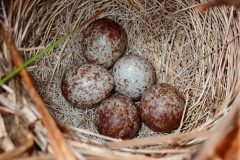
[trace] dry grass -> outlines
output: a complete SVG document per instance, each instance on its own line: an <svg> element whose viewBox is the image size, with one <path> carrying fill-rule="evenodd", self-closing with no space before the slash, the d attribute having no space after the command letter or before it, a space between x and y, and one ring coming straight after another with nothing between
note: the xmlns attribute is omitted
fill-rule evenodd
<svg viewBox="0 0 240 160"><path fill-rule="evenodd" d="M198 150L199 145L209 137L215 130L215 125L228 111L237 94L238 80L238 69L237 62L240 30L239 17L234 15L240 13L233 8L227 8L223 7L214 9L206 13L201 14L195 11L196 2L192 0L152 0L148 1L138 0L116 0L110 1L106 0L66 1L51 1L45 2L36 0L32 1L19 1L14 6L8 19L13 28L16 43L24 57L28 58L59 37L78 27L98 10L104 8L108 9L99 17L109 17L117 21L125 28L128 38L128 46L126 54L133 53L148 59L155 66L158 82L169 82L181 91L186 99L185 113L180 127L164 138L156 137L163 134L152 132L143 125L135 140L128 142L123 141L122 146L131 148L116 147L122 149L113 151L105 147L122 145L119 140L99 135L96 130L93 123L96 109L82 110L70 106L63 97L60 90L60 80L63 73L69 66L80 63L87 63L81 53L81 45L82 33L80 32L66 41L62 45L40 59L28 68L43 99L56 119L70 126L66 135L76 154L81 153L91 159L109 159L113 158L122 159L130 158L139 159L156 159L153 157L163 157L171 159L175 156L189 158ZM8 64L11 60L4 44L0 49L0 60L4 62L0 64L0 77L11 70L12 66ZM16 106L16 93L8 93ZM41 140L45 143L39 143L42 148L46 147L46 140ZM10 82L9 89L14 88L14 82ZM44 129L40 125L41 134L36 136L40 137ZM105 144L106 140L113 143ZM148 158L145 154L152 155ZM20 97L25 99L24 94ZM153 137L153 139L143 139Z"/></svg>

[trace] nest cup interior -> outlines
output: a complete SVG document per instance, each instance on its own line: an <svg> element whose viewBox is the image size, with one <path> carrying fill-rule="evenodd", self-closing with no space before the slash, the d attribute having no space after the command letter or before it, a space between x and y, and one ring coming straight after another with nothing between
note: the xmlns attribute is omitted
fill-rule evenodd
<svg viewBox="0 0 240 160"><path fill-rule="evenodd" d="M235 12L233 8L215 9L203 14L198 13L194 8L185 9L198 3L190 0L177 0L159 1L155 0L145 1L127 1L123 0L113 1L96 1L88 0L86 1L51 1L44 3L35 4L38 9L36 12L33 8L32 15L29 20L31 25L26 25L27 30L20 45L26 48L32 48L32 50L25 50L24 55L26 60L38 51L33 48L37 46L44 47L54 41L59 37L68 33L72 30L92 17L96 11L102 8L108 9L97 18L107 17L116 21L123 26L126 32L128 40L128 45L125 54L133 53L146 59L156 68L157 82L166 82L173 85L179 89L185 97L186 103L184 114L180 127L171 133L187 132L204 130L214 126L214 122L225 114L232 99L234 92L236 66L235 31L237 31L238 26L236 18L232 12ZM94 123L94 119L96 108L84 110L73 107L65 100L61 93L60 84L63 73L70 66L77 64L87 63L82 54L81 42L82 36L82 30L76 34L49 53L40 58L29 70L40 93L44 101L55 118L69 125L87 130L91 132L97 133ZM136 137L146 137L163 133L153 132L143 125ZM101 140L98 136L94 136L97 140Z"/></svg>

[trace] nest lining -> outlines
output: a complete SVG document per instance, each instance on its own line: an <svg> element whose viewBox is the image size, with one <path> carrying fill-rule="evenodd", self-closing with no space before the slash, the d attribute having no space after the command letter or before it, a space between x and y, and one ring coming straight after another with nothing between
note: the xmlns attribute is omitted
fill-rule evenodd
<svg viewBox="0 0 240 160"><path fill-rule="evenodd" d="M158 82L167 82L177 87L183 94L187 102L183 121L179 129L172 133L200 131L212 127L214 122L226 112L234 94L235 83L236 63L235 36L238 29L237 19L233 15L234 10L223 8L214 10L202 15L198 13L193 9L183 9L195 4L195 1L180 0L160 1L155 0L147 1L129 1L125 0L111 1L92 1L88 0L83 2L77 1L69 1L43 2L35 4L39 11L33 9L30 26L26 20L26 32L16 32L16 36L19 40L18 45L24 47L22 50L26 59L36 53L35 47L43 47L55 40L60 36L66 34L74 28L91 17L96 11L103 7L107 7L107 11L103 13L100 17L108 17L117 21L124 27L128 37L128 46L126 54L133 53L148 59L155 67ZM92 141L97 142L102 141L94 126L94 116L96 109L83 110L70 106L62 96L60 88L60 81L63 73L69 66L80 63L87 63L81 52L81 45L82 33L79 32L57 48L37 61L29 70L36 84L43 99L56 119L74 127L83 129L89 131L90 134L86 136L86 140L93 138ZM162 134L151 131L143 125L136 138L148 137ZM232 29L228 29L231 25Z"/></svg>

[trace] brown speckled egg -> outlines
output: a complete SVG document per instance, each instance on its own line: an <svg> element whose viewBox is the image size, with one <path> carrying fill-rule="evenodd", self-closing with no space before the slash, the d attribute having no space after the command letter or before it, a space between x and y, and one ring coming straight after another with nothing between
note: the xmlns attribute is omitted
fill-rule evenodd
<svg viewBox="0 0 240 160"><path fill-rule="evenodd" d="M184 97L182 95L176 88L168 84L164 83L160 83L160 84L153 85L146 93L142 98L140 105L140 112L142 120L146 125L147 126L154 131L163 132L169 132L173 130L178 128L180 124L184 109L185 103Z"/></svg>
<svg viewBox="0 0 240 160"><path fill-rule="evenodd" d="M123 96L117 95L115 95L103 101L98 110L96 114L95 121L95 125L99 133L103 135L108 136L115 138L127 139L132 138L134 137L138 130L140 125L140 118L139 113L133 102L129 99Z"/></svg>
<svg viewBox="0 0 240 160"><path fill-rule="evenodd" d="M113 75L115 83L115 89L118 93L133 99L135 100L139 99L139 97L143 95L144 91L152 86L155 82L155 71L152 65L148 61L141 57L134 55L129 55L123 57L116 62L113 67Z"/></svg>
<svg viewBox="0 0 240 160"><path fill-rule="evenodd" d="M66 100L73 106L78 107L82 109L91 108L95 105L103 100L109 95L112 90L114 86L114 82L111 73L104 68L100 66L91 64L84 64L82 65L78 65L70 67L64 74L62 78L61 85L61 87L62 93Z"/></svg>
<svg viewBox="0 0 240 160"><path fill-rule="evenodd" d="M89 25L84 31L82 43L83 53L86 59L91 63L100 65L106 68L110 68L124 53L126 47L127 41L127 37L125 32L123 28L118 23L113 20L106 18L102 18L96 20Z"/></svg>

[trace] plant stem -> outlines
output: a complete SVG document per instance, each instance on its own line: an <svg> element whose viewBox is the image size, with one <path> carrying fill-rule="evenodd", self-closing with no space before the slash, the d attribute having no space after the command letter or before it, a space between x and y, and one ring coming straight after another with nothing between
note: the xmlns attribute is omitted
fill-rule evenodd
<svg viewBox="0 0 240 160"><path fill-rule="evenodd" d="M56 47L57 47L63 42L71 36L75 34L76 32L76 30L75 30L71 32L66 35L65 35L61 37L57 40L56 41L51 43L50 45L39 52L32 57L20 66L15 69L5 77L4 78L0 80L0 85L2 85L13 77L17 74L23 69L27 67L35 61L41 57L45 54L49 52Z"/></svg>

